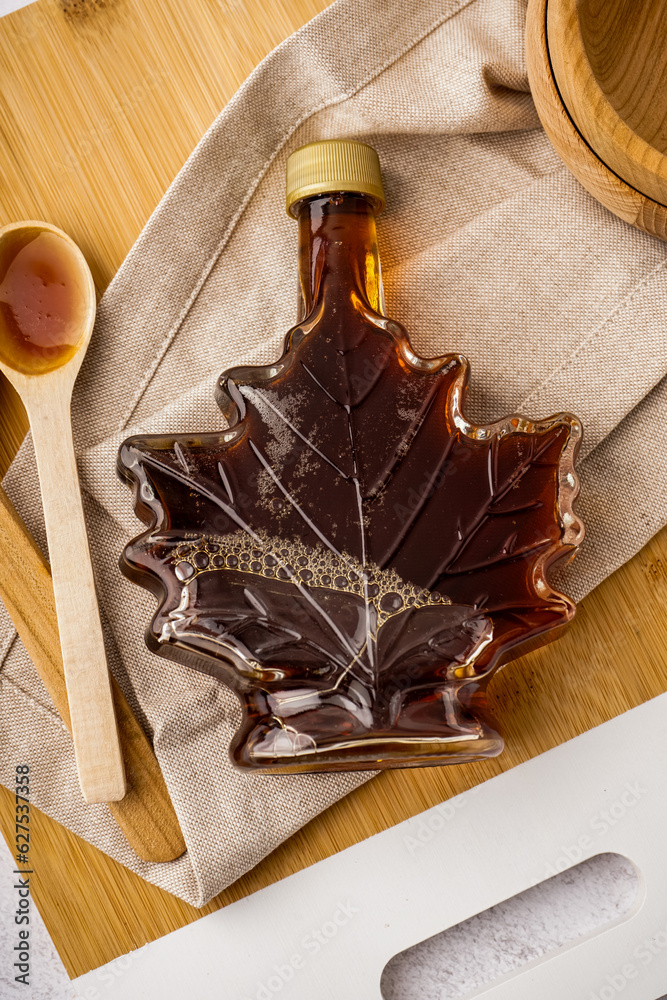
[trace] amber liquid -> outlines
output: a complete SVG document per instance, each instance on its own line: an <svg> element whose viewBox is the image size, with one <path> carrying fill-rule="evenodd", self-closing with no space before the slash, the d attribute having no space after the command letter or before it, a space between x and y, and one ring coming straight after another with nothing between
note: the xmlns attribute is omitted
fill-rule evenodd
<svg viewBox="0 0 667 1000"><path fill-rule="evenodd" d="M64 239L48 231L20 229L6 232L0 241L0 361L17 371L27 374L42 374L60 367L76 353L87 308L86 291L81 285L80 270L73 250Z"/></svg>
<svg viewBox="0 0 667 1000"><path fill-rule="evenodd" d="M492 671L515 648L571 620L573 603L549 588L544 575L550 564L573 554L580 525L565 509L577 489L571 466L581 432L575 418L563 414L537 425L516 417L479 429L462 416L468 373L467 361L456 355L430 360L414 356L403 327L385 317L372 202L350 194L311 198L299 206L301 321L287 336L284 356L273 365L227 371L219 381L219 402L231 429L213 435L130 438L121 449L118 468L135 487L136 510L150 528L126 549L120 566L129 577L157 594L161 605L146 635L150 648L218 676L238 693L244 708L243 727L234 740L231 757L238 766L268 772L373 768L471 760L499 753L503 743L486 711L485 690Z"/></svg>

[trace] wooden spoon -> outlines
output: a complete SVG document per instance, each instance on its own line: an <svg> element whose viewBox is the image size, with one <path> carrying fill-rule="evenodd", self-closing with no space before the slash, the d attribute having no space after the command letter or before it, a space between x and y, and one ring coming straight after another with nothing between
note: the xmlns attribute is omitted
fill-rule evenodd
<svg viewBox="0 0 667 1000"><path fill-rule="evenodd" d="M126 792L125 776L82 505L72 435L70 410L72 389L91 336L97 299L91 273L80 250L65 233L46 223L32 221L12 224L0 230L0 368L17 391L28 413L38 466L75 754L81 788L86 802L119 801Z"/></svg>

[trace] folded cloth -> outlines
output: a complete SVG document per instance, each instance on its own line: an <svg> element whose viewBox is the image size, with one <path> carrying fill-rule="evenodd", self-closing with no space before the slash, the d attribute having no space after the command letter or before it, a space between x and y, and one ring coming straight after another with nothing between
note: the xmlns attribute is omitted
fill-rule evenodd
<svg viewBox="0 0 667 1000"><path fill-rule="evenodd" d="M585 424L579 511L587 526L587 542L561 586L577 600L641 547L667 520L667 458L656 442L667 437L666 247L620 221L594 201L566 171L539 126L526 79L523 45L525 3L520 0L339 0L266 58L211 127L170 188L101 301L96 331L75 391L73 418L86 513L112 668L150 734L189 847L186 856L169 864L148 864L135 857L104 805L85 806L77 785L71 742L4 611L0 612L1 781L10 785L16 760L32 763L34 804L142 876L198 907L236 879L303 824L365 779L366 775L250 776L232 771L226 750L240 717L235 696L213 679L147 652L142 637L155 601L121 576L116 564L122 547L139 529L128 490L115 476L117 446L129 433L215 430L223 425L212 395L216 378L227 366L275 360L296 312L296 224L284 214L284 164L290 151L311 140L344 135L371 143L381 154L388 209L378 220L388 313L406 325L418 354L466 353L473 364L469 416L486 422L516 409L538 418L567 408ZM28 439L5 480L5 487L41 545L45 543L33 454Z"/></svg>

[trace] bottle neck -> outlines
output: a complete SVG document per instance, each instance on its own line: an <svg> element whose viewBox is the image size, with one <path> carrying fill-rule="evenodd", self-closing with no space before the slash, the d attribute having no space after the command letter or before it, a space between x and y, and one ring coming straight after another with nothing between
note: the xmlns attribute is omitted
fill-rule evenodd
<svg viewBox="0 0 667 1000"><path fill-rule="evenodd" d="M301 294L301 319L309 316L316 307L325 300L327 307L345 312L349 308L358 311L359 306L384 316L384 300L377 242L373 198L351 193L317 195L294 206L299 225L299 271Z"/></svg>

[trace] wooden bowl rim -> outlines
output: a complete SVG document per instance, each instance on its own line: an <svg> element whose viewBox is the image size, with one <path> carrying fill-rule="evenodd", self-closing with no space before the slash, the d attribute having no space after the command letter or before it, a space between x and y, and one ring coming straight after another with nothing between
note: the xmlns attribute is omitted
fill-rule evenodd
<svg viewBox="0 0 667 1000"><path fill-rule="evenodd" d="M561 161L601 206L612 212L629 224L663 241L667 241L667 209L628 184L609 169L591 148L577 129L560 97L551 68L546 39L546 0L528 0L525 41L528 77L537 112L543 127Z"/></svg>
<svg viewBox="0 0 667 1000"><path fill-rule="evenodd" d="M579 61L580 71L585 73L586 78L582 88L594 93L596 98L603 103L614 123L613 128L609 132L620 137L621 141L614 144L620 146L631 141L638 145L641 152L639 159L659 157L667 175L667 155L649 143L640 135L632 130L618 113L600 86L591 66L581 31L579 12L581 0L544 0L545 36L550 75L553 81L561 104L573 126L593 155L620 181L643 198L665 209L667 205L634 186L599 155L582 130L592 118L587 117L587 106L591 107L591 101L582 102L584 121L579 125L565 102L554 67L549 27L549 9L555 16L567 39L571 55ZM567 22L576 23L577 31L571 31L567 29ZM654 177L664 183L664 178L654 170L650 170Z"/></svg>

